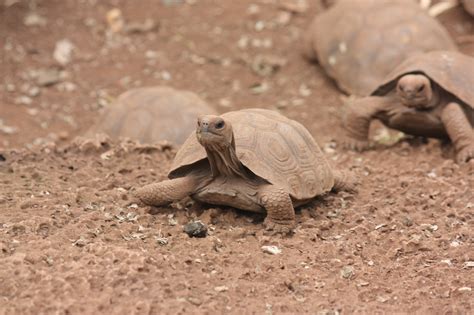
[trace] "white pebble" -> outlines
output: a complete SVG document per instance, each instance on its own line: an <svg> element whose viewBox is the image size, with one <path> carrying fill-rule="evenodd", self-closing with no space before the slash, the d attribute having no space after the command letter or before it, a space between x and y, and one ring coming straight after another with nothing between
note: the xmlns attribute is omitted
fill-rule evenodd
<svg viewBox="0 0 474 315"><path fill-rule="evenodd" d="M274 245L270 246L262 246L261 248L264 253L266 253L274 255L280 254L282 252L281 249L276 246L272 246Z"/></svg>

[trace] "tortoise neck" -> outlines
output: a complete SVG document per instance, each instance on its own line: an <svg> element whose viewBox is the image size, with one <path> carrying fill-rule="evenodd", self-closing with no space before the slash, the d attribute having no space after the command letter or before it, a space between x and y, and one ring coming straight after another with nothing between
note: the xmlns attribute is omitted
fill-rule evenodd
<svg viewBox="0 0 474 315"><path fill-rule="evenodd" d="M429 101L429 106L430 108L434 107L440 102L441 96L440 89L432 85L432 96Z"/></svg>
<svg viewBox="0 0 474 315"><path fill-rule="evenodd" d="M212 175L213 177L224 176L238 176L244 178L247 174L245 168L238 158L236 152L235 147L235 143L232 139L232 141L229 145L229 143L223 144L207 144L205 147L208 159L210 164Z"/></svg>

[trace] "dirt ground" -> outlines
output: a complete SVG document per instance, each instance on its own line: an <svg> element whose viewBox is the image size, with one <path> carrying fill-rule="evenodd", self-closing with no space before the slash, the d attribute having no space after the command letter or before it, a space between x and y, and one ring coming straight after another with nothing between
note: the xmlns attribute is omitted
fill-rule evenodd
<svg viewBox="0 0 474 315"><path fill-rule="evenodd" d="M373 150L358 154L341 148L343 133L340 124L341 94L317 65L309 64L301 57L301 35L317 10L312 1L302 13L286 14L275 0L232 1L212 0L175 1L52 0L22 1L8 0L0 6L0 29L2 82L0 100L0 314L263 314L299 313L324 314L373 313L468 314L474 311L474 256L474 161L465 165L454 164L452 146L433 140L407 138L387 148L382 143ZM89 140L77 138L93 123L98 113L122 92L132 87L163 84L196 92L220 112L247 107L273 108L306 125L335 167L353 170L361 179L358 193L330 193L297 210L298 229L292 237L273 237L263 234L263 217L223 207L215 208L185 201L166 208L151 208L134 205L129 193L139 186L164 179L176 149L166 145L144 146L129 141ZM440 18L465 52L474 56L474 20L457 8ZM107 11L120 8L129 31L112 34L106 20ZM183 231L183 225L196 218L210 226L207 238L189 238ZM57 42L66 39L73 44L72 57L59 67L53 53ZM252 66L268 55L283 65L268 76L259 75ZM261 250L265 244L280 247L281 253L273 256ZM55 84L44 86L45 68Z"/></svg>

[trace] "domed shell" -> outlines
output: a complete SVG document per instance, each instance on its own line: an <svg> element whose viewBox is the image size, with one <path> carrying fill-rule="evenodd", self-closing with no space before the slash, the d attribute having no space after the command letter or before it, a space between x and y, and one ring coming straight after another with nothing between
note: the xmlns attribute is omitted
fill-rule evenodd
<svg viewBox="0 0 474 315"><path fill-rule="evenodd" d="M196 117L202 114L216 114L216 111L195 94L191 92L179 90L164 86L157 86L132 89L120 95L117 100L108 106L95 125L86 134L104 133L115 139L122 137L130 138L143 143L154 143L166 140L176 144L181 145L194 129Z"/></svg>
<svg viewBox="0 0 474 315"><path fill-rule="evenodd" d="M310 45L315 50L317 59L329 75L336 80L339 87L346 92L357 95L366 96L378 86L385 76L404 60L413 53L437 50L457 50L456 46L445 29L440 23L430 16L413 0L341 0L326 11L315 17L310 29L310 34L307 38L311 41Z"/></svg>
<svg viewBox="0 0 474 315"><path fill-rule="evenodd" d="M469 106L474 108L474 58L458 52L450 51L438 51L436 52L430 52L413 56L409 58L390 73L383 82L372 94L382 96L386 94L395 88L399 78L406 74L415 73L420 73L424 74L440 86L445 90L454 95Z"/></svg>
<svg viewBox="0 0 474 315"><path fill-rule="evenodd" d="M295 200L307 200L328 191L334 186L334 180L332 172L320 149L311 135L301 124L273 111L261 109L248 109L237 111L229 112L221 116L232 124L237 155L241 162L252 172L272 184L285 188ZM195 163L207 158L205 150L197 141L195 133L192 133L177 153L169 174L170 179L186 175L187 171L191 169Z"/></svg>

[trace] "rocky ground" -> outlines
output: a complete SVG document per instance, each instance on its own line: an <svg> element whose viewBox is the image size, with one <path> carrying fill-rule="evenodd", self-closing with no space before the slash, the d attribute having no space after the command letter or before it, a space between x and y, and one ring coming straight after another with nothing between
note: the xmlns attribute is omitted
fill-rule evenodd
<svg viewBox="0 0 474 315"><path fill-rule="evenodd" d="M474 222L474 163L455 165L452 147L434 140L406 139L387 145L387 134L375 132L380 144L373 150L362 153L348 152L340 146L343 134L340 124L341 94L318 66L307 63L301 56L301 35L316 11L314 3L291 9L274 0L234 1L203 0L173 1L52 0L22 1L8 0L0 6L3 85L0 92L0 314L69 314L98 313L131 314L221 313L242 314L318 313L323 314L404 312L408 313L467 314L473 312ZM165 178L176 149L167 145L144 146L128 141L113 142L107 139L86 140L78 138L119 93L133 87L162 84L194 91L221 112L239 108L258 107L274 109L301 122L310 130L334 166L352 170L360 177L359 192L324 195L297 211L298 228L292 237L271 237L263 234L262 217L231 209L194 204L189 199L167 208L150 208L136 205L130 194L135 188ZM458 8L440 17L464 52L473 54L474 21ZM183 225L197 218L210 227L206 238L189 238L183 231ZM274 255L263 250L261 246L276 246L281 252Z"/></svg>

